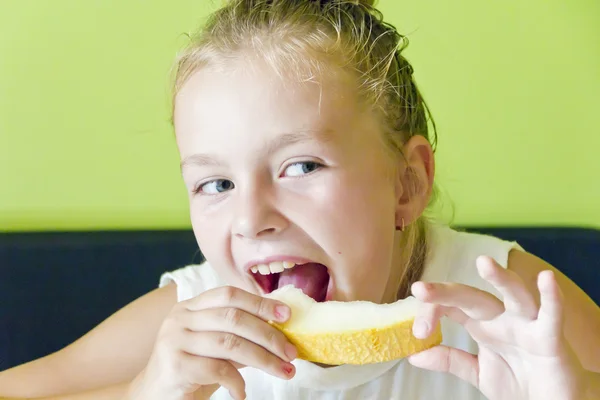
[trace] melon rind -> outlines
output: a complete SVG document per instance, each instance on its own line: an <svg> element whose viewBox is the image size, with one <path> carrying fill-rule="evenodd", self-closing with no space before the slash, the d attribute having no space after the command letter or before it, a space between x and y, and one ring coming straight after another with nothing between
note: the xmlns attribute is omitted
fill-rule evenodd
<svg viewBox="0 0 600 400"><path fill-rule="evenodd" d="M266 296L287 303L292 310L292 318L283 324L272 321L268 322L282 332L298 349L298 358L312 362L333 365L351 364L358 365L385 362L402 358L438 345L443 341L440 323L430 336L424 339L419 339L413 336L412 332L417 300L411 297L410 302L402 300L392 304L379 305L362 301L358 302L335 302L317 303L294 287L286 287L277 290ZM352 309L356 310L352 317L361 319L361 310L368 311L371 315L363 320L373 319L373 314L385 312L390 321L379 322L374 326L368 326L368 322L357 328L361 321L344 321ZM311 315L318 315L322 319L329 316L332 321L331 328L318 328L314 325L310 326ZM394 310L402 310L398 316L394 318ZM357 329L346 329L342 327L352 325ZM334 327L341 326L341 330Z"/></svg>

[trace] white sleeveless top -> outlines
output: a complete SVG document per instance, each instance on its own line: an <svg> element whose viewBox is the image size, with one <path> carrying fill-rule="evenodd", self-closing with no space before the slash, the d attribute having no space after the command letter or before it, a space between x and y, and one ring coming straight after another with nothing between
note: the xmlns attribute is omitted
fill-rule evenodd
<svg viewBox="0 0 600 400"><path fill-rule="evenodd" d="M331 400L388 400L392 399L413 400L480 400L485 398L479 391L467 383L449 374L424 370L413 366L403 359L390 362L358 366L348 365L324 368L302 360L293 360L296 370L295 377L288 381L277 378L252 368L246 368L239 370L246 383L247 399L304 400L308 399ZM429 232L429 249L422 280L432 282L452 282L466 284L489 292L501 297L495 289L478 275L475 264L476 258L481 255L491 256L506 269L510 249L522 249L517 243L503 241L494 237L457 231L443 225L431 225ZM192 265L161 275L160 287L172 282L177 284L178 302L197 296L204 291L224 284L207 263ZM442 319L443 344L477 354L477 345L460 325L448 319ZM231 399L226 389L219 388L210 399L218 400Z"/></svg>

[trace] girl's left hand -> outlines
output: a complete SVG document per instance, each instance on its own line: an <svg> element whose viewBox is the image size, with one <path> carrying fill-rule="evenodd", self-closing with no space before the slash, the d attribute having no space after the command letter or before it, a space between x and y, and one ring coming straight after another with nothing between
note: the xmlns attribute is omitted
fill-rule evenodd
<svg viewBox="0 0 600 400"><path fill-rule="evenodd" d="M410 357L409 362L415 366L431 370L448 372L472 384L490 400L584 400L590 373L584 369L563 334L564 320L562 294L552 271L544 271L539 274L537 283L540 293L540 304L538 308L534 297L517 274L502 267L489 257L478 257L477 266L480 276L492 284L502 295L503 301L487 292L462 284L417 282L412 286L413 295L425 303L414 323L413 332L416 337L423 338L429 335L442 316L446 316L461 324L478 344L478 355L445 346L438 346Z"/></svg>

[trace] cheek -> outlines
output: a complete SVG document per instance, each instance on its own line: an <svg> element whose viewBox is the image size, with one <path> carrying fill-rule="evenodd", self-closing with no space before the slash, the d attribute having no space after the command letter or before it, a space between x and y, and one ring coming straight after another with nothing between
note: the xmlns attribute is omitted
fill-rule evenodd
<svg viewBox="0 0 600 400"><path fill-rule="evenodd" d="M393 223L395 210L394 189L390 183L379 177L375 179L365 175L366 176L357 178L348 176L334 181L330 185L328 193L328 200L329 212L338 217L342 222L354 224L358 226L387 226Z"/></svg>
<svg viewBox="0 0 600 400"><path fill-rule="evenodd" d="M306 212L300 217L305 219L310 215L312 222L312 232L319 232L318 242L325 242L331 244L328 250L336 253L350 252L354 254L376 252L389 245L386 237L392 237L395 224L395 204L394 189L390 182L380 178L376 180L369 176L357 177L355 173L346 175L333 175L317 189L313 193L308 204L301 208Z"/></svg>
<svg viewBox="0 0 600 400"><path fill-rule="evenodd" d="M228 235L228 226L223 217L228 213L210 212L206 212L206 207L199 205L193 198L190 204L190 217L195 237L200 249L205 257L212 262L221 264L225 261L227 253L225 251L227 245Z"/></svg>
<svg viewBox="0 0 600 400"><path fill-rule="evenodd" d="M239 287L246 290L253 290L243 279L240 272L235 266L235 262L230 251L231 239L229 226L230 222L226 218L230 213L224 210L220 212L205 212L203 207L194 207L192 203L190 211L192 225L195 237L202 254L215 270L222 280L228 283L227 284Z"/></svg>

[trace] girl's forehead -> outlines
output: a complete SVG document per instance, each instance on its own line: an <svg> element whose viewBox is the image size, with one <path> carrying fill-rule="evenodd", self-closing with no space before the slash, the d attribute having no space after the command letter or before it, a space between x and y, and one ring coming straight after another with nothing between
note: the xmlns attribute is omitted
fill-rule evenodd
<svg viewBox="0 0 600 400"><path fill-rule="evenodd" d="M255 69L250 72L228 72L202 68L191 76L176 97L174 120L178 140L188 142L192 141L197 144L219 138L225 140L250 140L259 141L267 136L304 132L330 132L348 131L349 126L365 123L361 119L368 118L369 114L361 111L351 89L339 83L314 81L304 82L285 81L280 77L268 72Z"/></svg>
<svg viewBox="0 0 600 400"><path fill-rule="evenodd" d="M211 104L215 107L232 107L239 106L257 108L274 108L279 109L292 106L300 106L322 112L329 107L343 102L345 107L353 107L356 99L348 83L339 79L314 78L301 81L291 74L278 74L268 69L261 70L255 68L226 70L210 68L202 68L193 74L181 89L176 99L176 106L193 103L206 105Z"/></svg>

